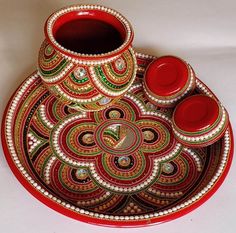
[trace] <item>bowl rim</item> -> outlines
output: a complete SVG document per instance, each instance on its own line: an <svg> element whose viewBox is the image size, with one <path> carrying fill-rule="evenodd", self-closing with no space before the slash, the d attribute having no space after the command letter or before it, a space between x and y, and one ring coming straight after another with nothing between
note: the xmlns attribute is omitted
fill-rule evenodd
<svg viewBox="0 0 236 233"><path fill-rule="evenodd" d="M71 5L60 9L51 14L47 19L44 26L44 33L46 38L48 42L51 46L62 54L71 58L73 58L87 61L90 60L99 60L112 58L118 56L128 49L131 45L133 41L134 35L132 27L128 20L124 16L118 12L110 8L104 6L98 5L82 5L76 4L78 5ZM87 12L90 11L96 11L99 15L99 12L104 13L112 17L120 23L124 29L126 34L123 43L116 49L109 52L97 54L87 54L75 52L64 47L57 42L53 34L53 27L55 22L62 16L66 17L66 13L67 14L74 12L78 12L81 11Z"/></svg>

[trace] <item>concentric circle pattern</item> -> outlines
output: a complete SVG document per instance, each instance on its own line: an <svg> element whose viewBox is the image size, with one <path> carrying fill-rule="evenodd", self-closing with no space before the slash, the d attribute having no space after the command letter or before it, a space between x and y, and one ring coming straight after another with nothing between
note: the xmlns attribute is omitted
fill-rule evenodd
<svg viewBox="0 0 236 233"><path fill-rule="evenodd" d="M99 112L78 112L66 106L49 93L36 73L30 76L20 87L9 104L3 126L3 142L7 159L13 170L19 172L19 178L29 190L46 203L50 206L69 216L88 222L110 225L141 225L170 219L176 214L194 205L212 190L222 177L229 160L232 147L232 140L231 130L227 130L224 137L211 146L205 148L191 149L185 147L176 141L171 129L170 117L172 113L172 109L157 108L148 101L143 93L142 84L142 76L151 57L144 58L139 57L138 61L140 69L136 82L122 99L111 106ZM196 92L212 95L210 91L198 80ZM51 53L49 47L47 53Z"/></svg>

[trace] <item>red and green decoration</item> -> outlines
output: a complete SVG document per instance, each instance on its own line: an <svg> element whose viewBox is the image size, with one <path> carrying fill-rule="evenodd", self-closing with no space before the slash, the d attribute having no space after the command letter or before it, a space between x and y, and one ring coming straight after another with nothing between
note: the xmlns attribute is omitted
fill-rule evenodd
<svg viewBox="0 0 236 233"><path fill-rule="evenodd" d="M53 95L44 85L40 77L36 72L27 78L14 95L9 103L4 117L2 131L2 143L7 160L15 175L28 190L41 201L56 210L68 216L82 221L113 226L137 226L170 220L180 216L194 209L208 199L220 185L228 172L232 158L233 140L231 128L228 126L223 136L211 145L207 147L189 148L177 141L172 129L171 119L173 108L161 108L150 103L143 91L142 83L143 73L140 68L139 77L126 94L117 102L100 111L94 112L81 112L69 107ZM207 87L197 79L195 93L214 96ZM138 62L149 59L138 57Z"/></svg>
<svg viewBox="0 0 236 233"><path fill-rule="evenodd" d="M108 106L110 106L124 95L130 87L135 79L136 67L136 59L133 51L131 47L111 61L96 65L78 64L72 60L67 58L55 49L45 40L41 47L39 55L39 73L47 87L48 87L51 93L60 98L61 101L73 108L84 111L95 111L103 109Z"/></svg>

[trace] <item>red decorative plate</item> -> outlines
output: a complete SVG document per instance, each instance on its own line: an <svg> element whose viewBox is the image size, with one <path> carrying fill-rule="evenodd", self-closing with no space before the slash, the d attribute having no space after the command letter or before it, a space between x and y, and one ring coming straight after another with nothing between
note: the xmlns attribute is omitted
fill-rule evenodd
<svg viewBox="0 0 236 233"><path fill-rule="evenodd" d="M190 149L177 142L172 133L170 120L173 109L158 108L147 100L143 92L142 85L143 74L148 64L152 61L153 57L147 55L137 54L139 67L136 81L124 98L113 106L99 112L91 113L83 113L70 109L53 97L43 85L36 72L25 80L12 97L6 109L2 129L2 141L6 158L14 174L30 193L45 204L59 212L73 218L86 222L110 226L141 226L171 220L189 212L197 207L209 198L222 183L229 169L233 153L233 136L230 126L221 139L207 148ZM195 92L202 93L212 96L212 92L198 79Z"/></svg>

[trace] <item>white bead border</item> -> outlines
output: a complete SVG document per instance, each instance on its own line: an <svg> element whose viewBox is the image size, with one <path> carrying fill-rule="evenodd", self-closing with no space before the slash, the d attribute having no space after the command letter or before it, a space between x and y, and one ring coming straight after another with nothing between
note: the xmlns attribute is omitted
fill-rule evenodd
<svg viewBox="0 0 236 233"><path fill-rule="evenodd" d="M210 97L214 97L214 96L209 90L200 80L196 79L196 87L205 94Z"/></svg>
<svg viewBox="0 0 236 233"><path fill-rule="evenodd" d="M128 93L132 94L132 91L141 87L142 87L142 83L136 83L138 84L133 84L129 89L127 93L128 95ZM126 95L125 94L125 96L126 96Z"/></svg>
<svg viewBox="0 0 236 233"><path fill-rule="evenodd" d="M86 61L88 60L82 60L70 57L70 56L64 54L57 50L57 52L67 60L70 61L75 64L84 65L104 65L104 64L112 62L116 60L119 56L120 55L117 55L113 57L104 59L100 59L96 61L94 60L89 61L91 60Z"/></svg>
<svg viewBox="0 0 236 233"><path fill-rule="evenodd" d="M56 85L54 86L55 88L60 94L61 95L68 100L73 102L76 103L80 104L81 103L90 103L98 100L102 98L102 95L100 94L96 95L96 96L89 99L78 99L70 96L65 93L61 90L60 86Z"/></svg>
<svg viewBox="0 0 236 233"><path fill-rule="evenodd" d="M136 57L140 59L145 59L152 60L158 58L156 56L148 55L149 54L144 54L139 52L135 52Z"/></svg>
<svg viewBox="0 0 236 233"><path fill-rule="evenodd" d="M56 12L50 16L47 22L46 28L48 36L51 41L52 44L54 44L63 51L67 53L69 53L76 56L80 56L82 58L91 58L96 57L94 58L99 58L103 56L111 55L123 49L130 42L132 33L132 29L130 24L121 14L114 10L103 6L97 5L75 5L73 6L67 7ZM59 17L67 13L74 11L78 11L81 10L96 10L103 11L116 17L123 25L126 31L126 36L125 40L122 45L118 48L112 51L107 53L95 54L90 54L78 53L65 48L58 43L55 39L52 32L52 29L55 22Z"/></svg>
<svg viewBox="0 0 236 233"><path fill-rule="evenodd" d="M45 106L46 105L42 104L39 109L39 113L42 120L46 126L50 129L52 129L54 125L54 124L47 119L45 110Z"/></svg>
<svg viewBox="0 0 236 233"><path fill-rule="evenodd" d="M44 174L45 178L45 182L48 184L50 184L50 170L53 164L56 160L56 156L52 156L48 161L45 167Z"/></svg>
<svg viewBox="0 0 236 233"><path fill-rule="evenodd" d="M69 63L60 73L59 75L52 77L48 77L46 78L42 73L41 75L40 68L38 68L38 74L43 80L44 81L47 83L51 83L56 82L63 78L64 78L64 77L69 70L74 66L73 63Z"/></svg>
<svg viewBox="0 0 236 233"><path fill-rule="evenodd" d="M43 195L48 198L68 209L75 212L92 217L110 220L140 220L153 218L162 216L167 215L182 209L190 205L195 202L207 193L215 183L222 173L223 172L228 158L231 145L230 144L230 134L228 129L224 136L224 141L225 145L222 159L219 167L216 173L207 186L204 187L200 192L190 199L181 204L166 210L157 212L150 214L131 216L117 216L100 214L85 210L74 206L59 199L59 198L55 197L35 182L31 176L27 172L20 162L16 153L14 146L11 129L14 111L20 99L23 95L28 86L29 86L39 77L37 74L33 74L25 81L21 87L17 92L11 102L6 116L5 127L6 137L9 151L12 158L16 166L28 182ZM203 88L206 87L202 84ZM200 83L200 81L197 82Z"/></svg>
<svg viewBox="0 0 236 233"><path fill-rule="evenodd" d="M192 149L185 147L184 146L183 151L184 151L189 153L195 161L197 168L198 171L201 171L202 169L202 164L200 156Z"/></svg>
<svg viewBox="0 0 236 233"><path fill-rule="evenodd" d="M95 71L95 67L94 66L90 66L89 68L89 72L90 76L98 89L102 92L108 95L113 97L120 96L127 92L132 85L134 80L135 80L136 76L137 66L137 61L136 61L134 52L132 48L130 47L129 49L131 53L133 58L134 58L134 69L133 74L129 82L129 83L126 88L121 91L119 91L115 92L111 91L103 85L102 85L100 80L99 79L96 75Z"/></svg>
<svg viewBox="0 0 236 233"><path fill-rule="evenodd" d="M28 133L27 135L28 139L29 153L31 153L41 142L42 144L42 141L35 137L32 133Z"/></svg>

